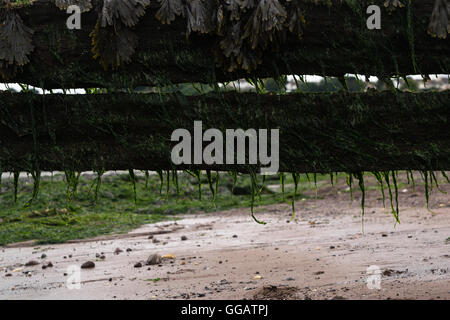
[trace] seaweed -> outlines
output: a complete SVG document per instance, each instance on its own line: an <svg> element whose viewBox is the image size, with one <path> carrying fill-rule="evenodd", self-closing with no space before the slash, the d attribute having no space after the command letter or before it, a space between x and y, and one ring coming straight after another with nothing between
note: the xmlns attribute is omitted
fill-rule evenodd
<svg viewBox="0 0 450 320"><path fill-rule="evenodd" d="M23 66L29 62L29 55L34 50L34 46L32 43L32 36L34 31L26 26L18 13L14 10L5 10L0 8L0 68L9 65Z"/></svg>

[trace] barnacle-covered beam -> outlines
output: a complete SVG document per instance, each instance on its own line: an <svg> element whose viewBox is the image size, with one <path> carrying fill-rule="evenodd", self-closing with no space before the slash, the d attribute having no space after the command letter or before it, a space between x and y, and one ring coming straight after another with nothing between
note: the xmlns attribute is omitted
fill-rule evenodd
<svg viewBox="0 0 450 320"><path fill-rule="evenodd" d="M177 129L187 129L194 139L194 121L202 121L203 131L214 127L225 134L225 129L279 129L279 152L280 170L287 172L347 172L405 170L450 170L450 92L407 93L386 91L382 92L370 92L363 93L286 94L282 95L228 92L196 96L141 94L38 95L29 93L0 93L0 164L3 171L70 170L80 171L91 170L123 170L132 169L162 170L181 169L232 170L248 172L250 167L243 165L183 165L174 167L171 161L171 149L176 143L171 141L172 132ZM204 148L211 142L203 142Z"/></svg>
<svg viewBox="0 0 450 320"><path fill-rule="evenodd" d="M448 20L448 0L395 1L377 0L369 2L379 4L382 9L381 30L369 30L366 25L367 18L365 1L320 0L218 1L195 0L190 1L172 0L153 1L143 0L123 0L130 6L125 6L115 0L37 0L18 3L10 0L17 4L9 10L23 21L24 30L33 30L32 39L33 48L27 43L25 57L31 61L26 65L3 63L0 68L5 82L18 82L47 88L130 87L141 85L164 86L175 83L198 82L209 83L251 77L274 77L284 74L310 74L340 76L347 73L380 76L415 74L450 74L450 53L449 38L445 32L445 24ZM66 25L68 14L63 9L75 2L82 7L81 30L69 30ZM25 31L21 37L27 39L31 33Z"/></svg>

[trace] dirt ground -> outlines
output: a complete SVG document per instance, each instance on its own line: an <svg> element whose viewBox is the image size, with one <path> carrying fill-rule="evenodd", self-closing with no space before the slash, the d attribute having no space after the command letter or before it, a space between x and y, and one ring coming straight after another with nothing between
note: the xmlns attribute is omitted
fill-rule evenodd
<svg viewBox="0 0 450 320"><path fill-rule="evenodd" d="M401 224L395 224L393 217L382 205L379 191L373 190L368 191L363 235L358 191L352 204L343 184L336 187L324 187L319 190L320 199L310 199L296 202L297 216L292 222L290 205L276 205L258 208L256 214L259 219L266 221L268 225L259 225L252 220L248 208L210 214L186 215L176 222L146 225L126 235L111 236L56 245L37 246L30 243L22 243L0 248L0 299L450 299L450 216L450 196L434 191L430 201L432 212L426 210L423 190L419 186L414 193L410 188L401 190L400 198L401 210L400 214ZM66 283L72 274L68 267L72 265L79 266L87 261L93 261L96 268L80 270L81 289L68 289ZM369 289L367 281L370 276L366 271L369 266L379 266L380 287ZM159 265L145 265L147 258L156 253L163 255L174 255L163 259ZM38 265L24 266L30 260L37 261ZM54 267L41 268L50 261ZM450 186L442 186L445 191L450 192ZM113 253L119 247L123 252ZM134 267L140 261L143 267Z"/></svg>

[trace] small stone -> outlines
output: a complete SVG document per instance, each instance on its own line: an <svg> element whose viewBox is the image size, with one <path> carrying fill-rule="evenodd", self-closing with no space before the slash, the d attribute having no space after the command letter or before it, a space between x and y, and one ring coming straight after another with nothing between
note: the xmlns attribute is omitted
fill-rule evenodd
<svg viewBox="0 0 450 320"><path fill-rule="evenodd" d="M291 277L289 277L285 280L288 281L295 281L295 279Z"/></svg>
<svg viewBox="0 0 450 320"><path fill-rule="evenodd" d="M185 241L189 239L187 237L183 235L181 238L182 241Z"/></svg>
<svg viewBox="0 0 450 320"><path fill-rule="evenodd" d="M34 266L39 265L39 262L38 262L34 260L31 260L29 261L24 265L28 267L30 266Z"/></svg>
<svg viewBox="0 0 450 320"><path fill-rule="evenodd" d="M234 238L238 238L238 236L236 235L231 236Z"/></svg>
<svg viewBox="0 0 450 320"><path fill-rule="evenodd" d="M141 268L143 266L141 262L137 262L134 266L134 268Z"/></svg>
<svg viewBox="0 0 450 320"><path fill-rule="evenodd" d="M133 250L131 248L127 248L126 251L127 252L131 252Z"/></svg>
<svg viewBox="0 0 450 320"><path fill-rule="evenodd" d="M335 246L330 246L330 249L335 249Z"/></svg>
<svg viewBox="0 0 450 320"><path fill-rule="evenodd" d="M387 237L388 236L385 232L384 234L383 232L382 237Z"/></svg>
<svg viewBox="0 0 450 320"><path fill-rule="evenodd" d="M100 254L98 253L96 253L95 256L96 258L100 258Z"/></svg>
<svg viewBox="0 0 450 320"><path fill-rule="evenodd" d="M119 248L116 248L114 252L114 254L118 255L119 254L123 252L123 250Z"/></svg>
<svg viewBox="0 0 450 320"><path fill-rule="evenodd" d="M152 243L159 243L160 241L154 237L152 239Z"/></svg>
<svg viewBox="0 0 450 320"><path fill-rule="evenodd" d="M149 256L146 262L146 265L156 265L161 263L161 256L158 254L153 254Z"/></svg>
<svg viewBox="0 0 450 320"><path fill-rule="evenodd" d="M5 277L10 277L13 275L11 273L7 273L6 275L5 273Z"/></svg>
<svg viewBox="0 0 450 320"><path fill-rule="evenodd" d="M84 263L81 265L82 270L83 269L88 269L95 268L95 263L91 261L88 261Z"/></svg>
<svg viewBox="0 0 450 320"><path fill-rule="evenodd" d="M149 235L148 238L149 239L153 239L154 236L153 235Z"/></svg>
<svg viewBox="0 0 450 320"><path fill-rule="evenodd" d="M41 256L41 259L45 259L47 256L44 252Z"/></svg>
<svg viewBox="0 0 450 320"><path fill-rule="evenodd" d="M323 271L318 271L313 274L315 275L320 275L326 273Z"/></svg>

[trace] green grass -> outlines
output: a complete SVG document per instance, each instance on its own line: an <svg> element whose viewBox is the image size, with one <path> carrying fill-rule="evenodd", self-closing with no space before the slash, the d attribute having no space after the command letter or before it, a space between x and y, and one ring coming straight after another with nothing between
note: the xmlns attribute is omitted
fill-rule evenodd
<svg viewBox="0 0 450 320"><path fill-rule="evenodd" d="M14 192L13 179L4 179L0 189L0 245L29 240L35 240L39 243L58 243L73 239L79 239L114 233L124 233L143 224L176 219L179 213L209 212L251 206L251 179L246 175L238 176L235 192L240 194L231 195L232 177L226 173L221 173L218 188L218 194L214 203L206 175L202 174L202 201L199 200L197 179L184 173L178 175L179 187L179 194L177 194L175 185L172 180L168 191L165 182L160 195L160 181L158 175L150 175L146 186L145 177L136 175L137 200L135 205L133 186L128 175L103 176L97 199L94 200L96 175L81 177L75 194L69 199L67 192L67 185L62 174L42 178L38 195L29 207L25 204L31 199L33 187L32 179L23 179L19 180L17 203L14 203ZM266 205L283 202L283 195L279 192L274 192L264 188L260 198L255 200L255 205ZM299 200L303 197L302 191L314 189L314 183L310 182L302 174L297 195ZM285 202L293 198L293 187L286 187ZM265 185L280 183L277 175L266 179ZM291 175L286 175L286 185L293 183ZM318 176L317 181L329 179L325 176ZM261 184L262 178L258 177Z"/></svg>

